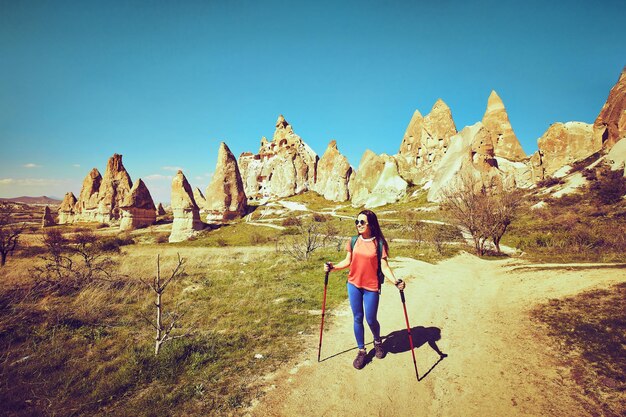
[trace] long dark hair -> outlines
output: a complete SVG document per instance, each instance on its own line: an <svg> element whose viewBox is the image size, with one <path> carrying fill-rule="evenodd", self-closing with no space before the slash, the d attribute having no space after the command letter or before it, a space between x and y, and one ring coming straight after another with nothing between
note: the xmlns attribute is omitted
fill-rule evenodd
<svg viewBox="0 0 626 417"><path fill-rule="evenodd" d="M389 249L388 244L383 234L378 221L376 214L371 210L365 209L360 212L359 215L363 214L366 216L369 227L372 235L377 241L382 240L385 249L388 255L389 253ZM358 235L358 228L357 233Z"/></svg>

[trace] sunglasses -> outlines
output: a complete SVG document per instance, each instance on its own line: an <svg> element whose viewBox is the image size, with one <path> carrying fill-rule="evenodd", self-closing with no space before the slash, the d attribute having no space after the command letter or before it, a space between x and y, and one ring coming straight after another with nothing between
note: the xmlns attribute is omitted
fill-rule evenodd
<svg viewBox="0 0 626 417"><path fill-rule="evenodd" d="M359 225L363 226L369 224L364 220L355 220L355 225L359 226Z"/></svg>

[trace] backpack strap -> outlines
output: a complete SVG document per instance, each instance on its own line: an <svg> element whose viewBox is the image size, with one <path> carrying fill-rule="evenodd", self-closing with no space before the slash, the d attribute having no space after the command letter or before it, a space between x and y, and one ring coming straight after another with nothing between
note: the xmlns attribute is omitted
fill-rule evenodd
<svg viewBox="0 0 626 417"><path fill-rule="evenodd" d="M353 236L351 239L351 250L353 253L355 245L358 238L358 234L357 236Z"/></svg>

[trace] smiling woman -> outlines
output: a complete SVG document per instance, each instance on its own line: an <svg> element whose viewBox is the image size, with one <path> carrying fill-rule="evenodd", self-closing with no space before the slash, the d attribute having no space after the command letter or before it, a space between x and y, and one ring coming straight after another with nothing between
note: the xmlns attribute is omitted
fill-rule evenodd
<svg viewBox="0 0 626 417"><path fill-rule="evenodd" d="M365 317L374 339L375 358L382 359L385 355L380 336L380 325L377 319L377 314L382 282L386 276L399 290L404 290L405 283L396 279L394 274L388 263L388 244L381 230L376 214L370 210L362 210L355 221L357 233L346 245L346 258L335 265L329 261L323 268L327 272L349 268L347 288L350 303L354 318L354 332L359 351L352 365L357 369L361 369L366 365L367 353L365 348L363 319Z"/></svg>

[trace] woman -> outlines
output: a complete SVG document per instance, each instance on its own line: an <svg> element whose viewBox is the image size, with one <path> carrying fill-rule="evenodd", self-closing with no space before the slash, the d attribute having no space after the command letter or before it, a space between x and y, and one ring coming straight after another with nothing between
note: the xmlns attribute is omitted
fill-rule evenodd
<svg viewBox="0 0 626 417"><path fill-rule="evenodd" d="M362 210L355 221L358 234L353 248L352 240L347 242L346 248L347 254L345 259L335 265L329 262L323 267L326 272L350 268L347 286L350 303L354 318L354 331L359 351L352 365L357 369L362 369L365 365L367 353L365 349L363 319L364 315L373 335L375 355L378 359L383 358L385 354L380 337L380 326L377 320L377 313L380 296L378 274L378 250L382 241L382 253L380 259L380 266L384 276L401 290L405 288L405 283L396 279L388 263L388 245L381 230L375 213L369 210Z"/></svg>

